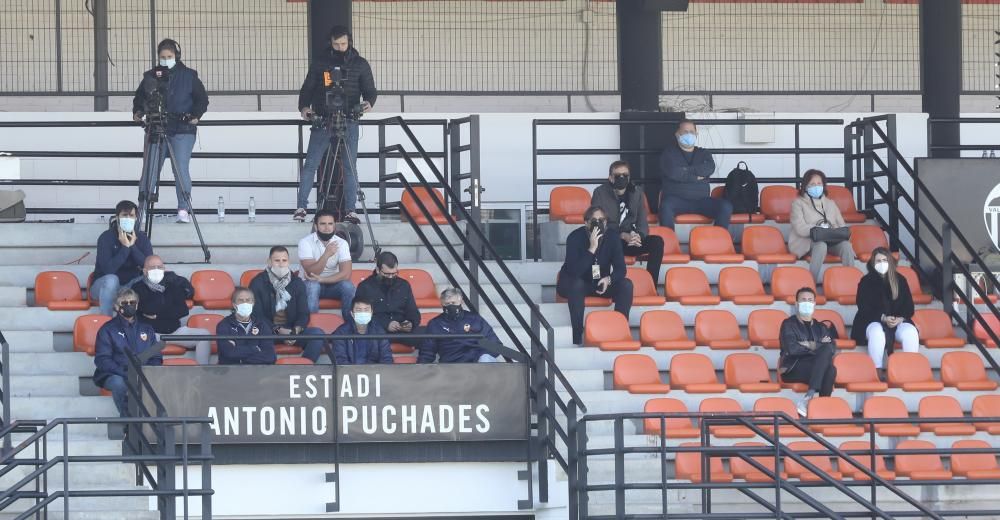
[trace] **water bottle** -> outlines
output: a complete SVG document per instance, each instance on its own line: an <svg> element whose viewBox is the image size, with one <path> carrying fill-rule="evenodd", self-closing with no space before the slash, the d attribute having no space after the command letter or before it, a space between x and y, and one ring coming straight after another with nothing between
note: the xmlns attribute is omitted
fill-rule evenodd
<svg viewBox="0 0 1000 520"><path fill-rule="evenodd" d="M221 195L218 200L218 222L224 222L225 218L225 206L224 199Z"/></svg>
<svg viewBox="0 0 1000 520"><path fill-rule="evenodd" d="M990 153L989 158L993 159L996 158L996 154L995 150L991 150Z"/></svg>
<svg viewBox="0 0 1000 520"><path fill-rule="evenodd" d="M248 218L249 222L255 222L256 212L255 198L252 195L249 199L248 208Z"/></svg>
<svg viewBox="0 0 1000 520"><path fill-rule="evenodd" d="M983 150L981 159L982 158L988 158L988 154L986 150Z"/></svg>

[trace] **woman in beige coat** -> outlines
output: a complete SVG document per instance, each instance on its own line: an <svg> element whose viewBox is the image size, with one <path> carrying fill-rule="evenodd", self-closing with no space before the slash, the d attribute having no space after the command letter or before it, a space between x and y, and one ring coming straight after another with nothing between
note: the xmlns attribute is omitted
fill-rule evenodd
<svg viewBox="0 0 1000 520"><path fill-rule="evenodd" d="M826 196L826 175L821 171L811 168L804 175L799 192L800 196L792 203L790 219L791 227L788 243L788 250L799 258L810 255L810 270L815 280L819 283L822 265L828 253L839 256L843 265L848 266L853 265L855 256L849 240L830 244L820 241L815 243L810 237L810 231L814 226L834 229L846 226L841 213L834 201Z"/></svg>

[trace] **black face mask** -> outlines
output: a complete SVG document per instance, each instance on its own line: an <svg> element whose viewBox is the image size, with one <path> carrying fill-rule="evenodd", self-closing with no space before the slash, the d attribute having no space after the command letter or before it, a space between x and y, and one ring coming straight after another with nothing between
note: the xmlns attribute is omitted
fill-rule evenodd
<svg viewBox="0 0 1000 520"><path fill-rule="evenodd" d="M449 319L457 319L461 317L463 311L461 305L443 305L443 314Z"/></svg>
<svg viewBox="0 0 1000 520"><path fill-rule="evenodd" d="M630 180L630 176L625 175L623 176L615 176L612 183L613 187L617 190L622 190L627 188Z"/></svg>
<svg viewBox="0 0 1000 520"><path fill-rule="evenodd" d="M120 314L124 317L128 319L134 318L137 313L137 305L132 303L120 305Z"/></svg>
<svg viewBox="0 0 1000 520"><path fill-rule="evenodd" d="M320 239L322 241L326 242L332 239L335 234L336 233L330 232L332 233L324 233L317 231L317 235Z"/></svg>
<svg viewBox="0 0 1000 520"><path fill-rule="evenodd" d="M380 275L379 277L382 284L388 287L388 286L392 286L396 279L396 277L388 277L382 276Z"/></svg>
<svg viewBox="0 0 1000 520"><path fill-rule="evenodd" d="M603 233L606 229L606 222L604 219L600 219L592 218L588 223L589 228L592 230L596 228L600 229Z"/></svg>

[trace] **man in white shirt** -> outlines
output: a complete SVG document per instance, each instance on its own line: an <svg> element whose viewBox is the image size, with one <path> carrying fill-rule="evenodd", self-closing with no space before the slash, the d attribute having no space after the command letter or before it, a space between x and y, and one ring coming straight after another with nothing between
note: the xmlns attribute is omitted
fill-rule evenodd
<svg viewBox="0 0 1000 520"><path fill-rule="evenodd" d="M352 266L349 245L346 241L335 235L336 223L333 213L322 209L316 213L314 220L314 232L300 240L298 247L299 262L302 268L302 277L305 282L308 306L311 313L318 312L320 298L330 298L340 300L342 313L345 319L351 319L351 308L356 289L351 281Z"/></svg>

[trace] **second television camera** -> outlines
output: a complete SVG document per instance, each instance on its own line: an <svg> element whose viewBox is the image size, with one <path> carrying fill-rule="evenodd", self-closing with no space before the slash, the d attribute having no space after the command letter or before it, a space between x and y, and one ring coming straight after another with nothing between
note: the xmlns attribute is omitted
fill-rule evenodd
<svg viewBox="0 0 1000 520"><path fill-rule="evenodd" d="M323 83L326 90L325 95L325 109L320 117L323 126L330 126L337 130L346 129L346 121L357 121L362 117L364 110L360 102L350 105L345 86L347 72L342 67L338 66L323 72Z"/></svg>
<svg viewBox="0 0 1000 520"><path fill-rule="evenodd" d="M169 69L164 66L157 66L152 71L152 75L144 80L142 87L146 94L143 109L144 126L162 134L169 118L182 122L188 122L194 117L190 114L174 114L167 112L167 97L169 77Z"/></svg>

